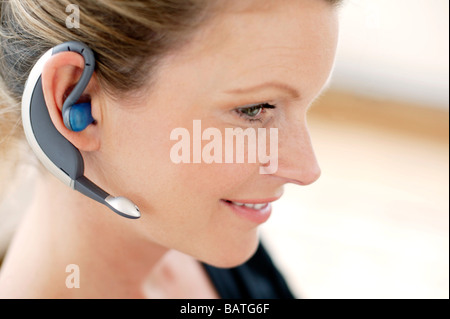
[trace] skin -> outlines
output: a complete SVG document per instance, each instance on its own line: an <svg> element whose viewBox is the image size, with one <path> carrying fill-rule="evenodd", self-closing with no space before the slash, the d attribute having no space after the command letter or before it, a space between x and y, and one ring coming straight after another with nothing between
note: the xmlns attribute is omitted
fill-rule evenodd
<svg viewBox="0 0 450 319"><path fill-rule="evenodd" d="M33 202L17 232L0 276L0 296L13 297L205 297L218 297L196 260L222 267L232 267L242 263L252 256L258 244L258 225L235 214L223 203L222 199L238 200L276 198L281 197L285 183L312 184L320 175L320 169L313 151L306 120L308 107L324 88L332 69L338 36L337 11L325 1L309 0L266 1L263 7L252 4L242 8L242 2L234 1L198 31L188 45L168 55L162 60L154 82L133 96L116 100L109 97L99 85L95 74L85 92L90 95L93 115L97 122L81 132L71 132L64 127L60 113L66 91L76 82L83 68L83 60L77 53L67 52L53 56L46 65L42 77L45 98L53 121L58 130L81 151L85 162L85 175L112 194L130 197L140 208L143 216L137 220L124 219L101 205L71 190L49 175L41 179ZM201 119L202 128L215 127L223 132L226 127L278 128L278 171L272 175L259 174L259 163L225 164L174 164L168 155L175 142L168 139L173 128L186 128L192 133L192 119ZM266 101L277 106L262 113L261 121L249 122L237 114L236 108ZM73 263L80 265L81 289L65 288L66 266ZM249 88L268 82L282 83L295 90L296 94L274 85L245 92Z"/></svg>

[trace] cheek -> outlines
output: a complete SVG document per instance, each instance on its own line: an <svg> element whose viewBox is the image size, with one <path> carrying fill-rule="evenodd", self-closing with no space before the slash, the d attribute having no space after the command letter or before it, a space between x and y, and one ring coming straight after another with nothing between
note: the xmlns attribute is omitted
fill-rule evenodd
<svg viewBox="0 0 450 319"><path fill-rule="evenodd" d="M181 191L194 200L196 198L201 199L205 204L209 203L214 204L221 199L235 195L236 191L250 179L254 176L257 169L254 164L237 164L213 163L209 164L203 163L198 164L172 164L172 175Z"/></svg>
<svg viewBox="0 0 450 319"><path fill-rule="evenodd" d="M114 171L115 183L124 192L132 195L141 206L145 206L150 210L157 207L186 208L192 205L214 203L223 198L236 197L236 190L259 171L258 164L240 163L196 163L174 163L170 156L170 152L176 141L170 141L170 134L173 128L178 126L167 119L158 121L150 119L146 121L141 118L135 121L127 120L127 125L122 125L120 130L115 130L115 134L108 139L112 141L110 154L113 154L108 161L109 171Z"/></svg>
<svg viewBox="0 0 450 319"><path fill-rule="evenodd" d="M153 197L152 190L164 182L165 170L170 159L169 154L170 147L168 138L169 134L167 129L163 126L164 121L158 121L157 116L149 116L149 114L136 114L124 111L113 115L109 122L114 124L104 129L100 154L101 158L99 161L101 165L100 171L106 182L116 194L124 194L133 199L140 206L144 204L147 199Z"/></svg>

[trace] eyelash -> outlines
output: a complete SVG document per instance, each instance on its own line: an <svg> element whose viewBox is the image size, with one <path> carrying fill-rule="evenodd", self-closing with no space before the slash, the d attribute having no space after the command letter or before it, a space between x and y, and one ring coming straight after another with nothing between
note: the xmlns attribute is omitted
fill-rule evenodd
<svg viewBox="0 0 450 319"><path fill-rule="evenodd" d="M241 117L250 122L254 122L257 121L262 122L263 118L259 116L263 113L265 113L266 108L267 109L275 109L276 107L277 106L267 103L262 103L258 104L252 105L248 107L244 107L236 109L237 114ZM257 115L252 117L247 114L243 113L242 111L256 110L257 109L261 109L261 110Z"/></svg>

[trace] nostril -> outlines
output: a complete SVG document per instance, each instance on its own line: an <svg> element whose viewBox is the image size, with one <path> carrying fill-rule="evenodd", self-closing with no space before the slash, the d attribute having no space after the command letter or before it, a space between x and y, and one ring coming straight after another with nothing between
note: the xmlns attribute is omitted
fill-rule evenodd
<svg viewBox="0 0 450 319"><path fill-rule="evenodd" d="M278 177L283 179L285 183L290 183L302 186L306 186L311 184L318 180L321 175L321 170L319 166L315 168L299 169L295 169L291 168L287 169L283 167L274 176Z"/></svg>

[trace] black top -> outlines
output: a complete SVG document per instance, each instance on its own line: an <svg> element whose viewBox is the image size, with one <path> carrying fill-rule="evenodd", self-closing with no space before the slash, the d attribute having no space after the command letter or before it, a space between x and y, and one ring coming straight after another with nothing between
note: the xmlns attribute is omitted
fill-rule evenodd
<svg viewBox="0 0 450 319"><path fill-rule="evenodd" d="M231 268L218 268L205 264L203 264L215 287L221 298L226 299L293 299L295 298L290 290L283 277L272 261L264 246L260 243L256 253L245 263L237 267Z"/></svg>

